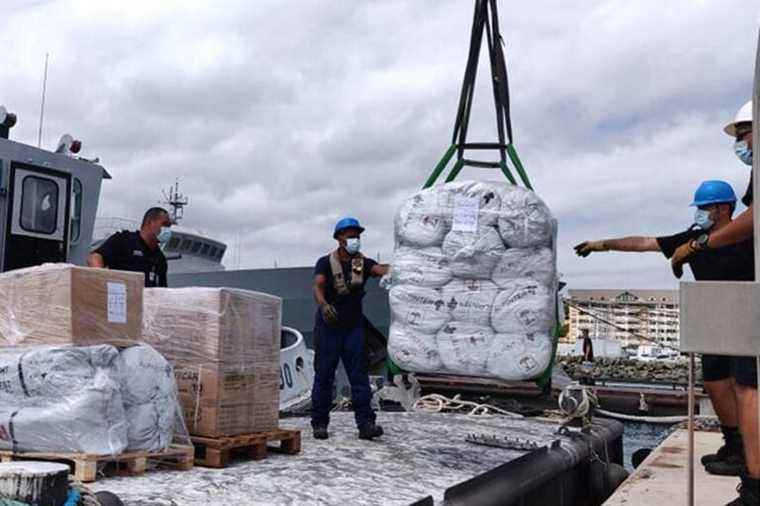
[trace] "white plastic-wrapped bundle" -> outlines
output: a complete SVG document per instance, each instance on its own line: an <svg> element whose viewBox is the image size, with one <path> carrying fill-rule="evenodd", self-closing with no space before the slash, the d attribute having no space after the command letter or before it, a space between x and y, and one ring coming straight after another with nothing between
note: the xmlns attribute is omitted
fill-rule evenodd
<svg viewBox="0 0 760 506"><path fill-rule="evenodd" d="M454 182L420 191L402 204L396 216L396 243L390 299L392 322L388 348L390 357L403 369L421 372L441 372L518 380L538 377L550 362L552 349L551 331L555 323L556 257L554 250L556 222L542 200L530 190L499 182Z"/></svg>
<svg viewBox="0 0 760 506"><path fill-rule="evenodd" d="M504 245L496 229L492 227L488 227L478 232L465 232L453 231L446 235L443 245L443 252L450 260L450 269L455 276L467 279L491 279L492 272L505 250Z"/></svg>
<svg viewBox="0 0 760 506"><path fill-rule="evenodd" d="M533 191L515 186L500 187L501 205L498 221L498 227L500 234L507 246L517 248L524 248L534 246L547 246L551 245L554 228L554 220L547 206Z"/></svg>
<svg viewBox="0 0 760 506"><path fill-rule="evenodd" d="M496 225L501 207L501 199L496 188L497 184L486 182L453 182L436 188L446 196L447 211L445 215L449 222L453 222L459 208L471 204L477 209L478 230Z"/></svg>
<svg viewBox="0 0 760 506"><path fill-rule="evenodd" d="M396 215L395 225L397 238L401 244L419 247L440 246L448 230L447 221L445 217L447 206L447 195L439 192L437 188L432 188L418 192L403 203Z"/></svg>
<svg viewBox="0 0 760 506"><path fill-rule="evenodd" d="M433 289L408 285L397 285L390 290L389 299L391 310L392 321L402 325L411 330L425 334L435 334L450 318L449 310L446 305L440 292Z"/></svg>
<svg viewBox="0 0 760 506"><path fill-rule="evenodd" d="M496 285L489 281L477 279L473 280L457 279L453 280L442 289L443 297L450 311L452 319L456 321L473 323L489 327L494 300L498 292Z"/></svg>
<svg viewBox="0 0 760 506"><path fill-rule="evenodd" d="M554 300L547 287L533 280L527 279L520 279L515 281L496 296L493 305L491 323L494 329L500 333L518 334L539 333L548 333L552 327L554 316L553 306Z"/></svg>
<svg viewBox="0 0 760 506"><path fill-rule="evenodd" d="M548 366L551 360L552 344L551 338L545 334L496 334L493 339L492 345L489 351L486 367L488 374L510 380L526 380L540 375Z"/></svg>
<svg viewBox="0 0 760 506"><path fill-rule="evenodd" d="M0 448L21 451L50 452L83 452L95 454L114 454L123 451L127 445L127 425L119 384L113 367L118 354L116 348L107 345L84 347L44 347L0 349Z"/></svg>
<svg viewBox="0 0 760 506"><path fill-rule="evenodd" d="M454 321L446 324L437 334L438 349L444 366L447 370L461 374L474 375L483 374L486 370L486 364L494 336L493 330L489 326L479 325L467 322L458 322Z"/></svg>
<svg viewBox="0 0 760 506"><path fill-rule="evenodd" d="M173 369L163 356L146 344L127 348L121 351L117 360L117 367L126 416L129 422L128 437L128 450L162 451L172 443L176 426L181 425L177 420L181 413Z"/></svg>
<svg viewBox="0 0 760 506"><path fill-rule="evenodd" d="M452 274L447 256L445 257L440 247L432 247L417 249L409 247L399 247L394 255L392 275L394 284L407 284L431 288L439 288L447 284L452 278Z"/></svg>
<svg viewBox="0 0 760 506"><path fill-rule="evenodd" d="M495 284L502 288L506 288L517 279L526 278L532 279L546 286L552 286L555 280L556 274L553 254L550 248L544 247L535 247L531 248L510 248L502 255L492 273L492 278Z"/></svg>
<svg viewBox="0 0 760 506"><path fill-rule="evenodd" d="M442 364L435 334L424 334L408 328L394 322L391 326L389 334L389 354L394 363L403 369L421 372L431 372L440 371Z"/></svg>

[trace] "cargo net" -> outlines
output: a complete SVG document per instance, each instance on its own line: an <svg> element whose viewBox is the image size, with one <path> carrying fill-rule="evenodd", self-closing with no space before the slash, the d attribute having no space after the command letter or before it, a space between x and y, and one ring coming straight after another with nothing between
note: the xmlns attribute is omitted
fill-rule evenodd
<svg viewBox="0 0 760 506"><path fill-rule="evenodd" d="M46 346L34 345L0 349L0 449L18 452L81 453L99 455L113 455L128 451L161 452L174 443L187 445L189 440L178 398L178 393L171 365L149 345L138 345L119 349L110 345L82 346Z"/></svg>
<svg viewBox="0 0 760 506"><path fill-rule="evenodd" d="M555 326L557 278L555 246L556 222L544 202L531 190L499 182L454 182L420 191L403 202L395 217L395 249L390 293L391 325L388 348L391 359L400 367L408 371L490 377L508 380L526 380L540 376L550 363L553 349L552 331Z"/></svg>

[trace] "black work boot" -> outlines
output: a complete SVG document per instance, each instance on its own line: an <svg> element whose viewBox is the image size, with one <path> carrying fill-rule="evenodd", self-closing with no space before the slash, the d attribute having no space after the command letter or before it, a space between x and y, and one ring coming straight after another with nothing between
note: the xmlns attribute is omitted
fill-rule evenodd
<svg viewBox="0 0 760 506"><path fill-rule="evenodd" d="M327 425L313 425L313 437L316 439L324 440L329 438L329 434L327 430Z"/></svg>
<svg viewBox="0 0 760 506"><path fill-rule="evenodd" d="M714 475L731 476L740 476L745 468L745 463L743 451L738 452L733 452L726 456L725 460L718 460L710 462L704 466L707 472Z"/></svg>
<svg viewBox="0 0 760 506"><path fill-rule="evenodd" d="M359 439L370 440L374 438L382 436L384 432L381 426L374 423L374 422L370 422L359 427Z"/></svg>
<svg viewBox="0 0 760 506"><path fill-rule="evenodd" d="M741 477L741 482L737 489L739 493L739 497L725 506L760 506L760 480L752 478L743 473Z"/></svg>
<svg viewBox="0 0 760 506"><path fill-rule="evenodd" d="M723 434L724 442L723 446L720 447L716 453L704 455L701 459L701 463L704 465L714 462L727 459L729 455L738 451L743 453L743 446L741 437L738 428L732 428L721 426L721 430Z"/></svg>

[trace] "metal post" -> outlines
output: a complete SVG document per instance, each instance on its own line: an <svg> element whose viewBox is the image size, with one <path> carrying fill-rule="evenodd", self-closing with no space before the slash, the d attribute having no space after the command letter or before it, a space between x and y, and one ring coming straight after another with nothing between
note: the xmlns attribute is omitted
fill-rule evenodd
<svg viewBox="0 0 760 506"><path fill-rule="evenodd" d="M758 180L760 165L760 156L753 156L752 174L753 196L752 213L753 211L753 226L755 273L755 282L760 281L760 259L758 255L760 252L760 219L754 219L755 216L760 216L760 206L754 197L760 189L760 181ZM757 150L760 145L760 29L758 32L758 43L756 53L755 73L753 91L753 114L752 143L753 151ZM760 352L757 357L758 388L758 420L760 420ZM760 430L758 430L758 439L757 444L760 449Z"/></svg>
<svg viewBox="0 0 760 506"><path fill-rule="evenodd" d="M694 506L694 455L695 451L694 444L694 415L695 393L694 370L694 353L689 353L688 380L689 385L688 392L688 488L687 492L688 502L688 506Z"/></svg>

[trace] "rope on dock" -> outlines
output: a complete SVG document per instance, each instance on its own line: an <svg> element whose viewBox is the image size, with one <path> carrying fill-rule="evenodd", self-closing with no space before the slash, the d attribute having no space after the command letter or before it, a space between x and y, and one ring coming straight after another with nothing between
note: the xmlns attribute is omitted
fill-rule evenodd
<svg viewBox="0 0 760 506"><path fill-rule="evenodd" d="M425 412L432 413L447 411L460 411L464 408L471 408L467 415L470 416L477 416L491 414L500 414L514 418L524 418L519 414L510 412L492 405L462 400L458 394L451 398L438 394L430 394L421 397L414 402L413 409Z"/></svg>

